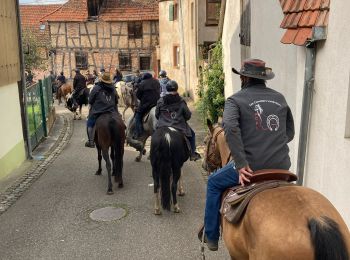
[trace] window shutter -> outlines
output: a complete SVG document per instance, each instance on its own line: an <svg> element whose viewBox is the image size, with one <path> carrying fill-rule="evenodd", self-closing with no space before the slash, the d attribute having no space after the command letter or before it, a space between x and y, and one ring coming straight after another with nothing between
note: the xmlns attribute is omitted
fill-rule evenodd
<svg viewBox="0 0 350 260"><path fill-rule="evenodd" d="M174 4L170 4L169 7L169 21L174 21Z"/></svg>
<svg viewBox="0 0 350 260"><path fill-rule="evenodd" d="M241 44L246 46L250 46L251 44L250 24L251 18L251 11L250 0L243 0L241 1L242 7L241 22L240 41Z"/></svg>

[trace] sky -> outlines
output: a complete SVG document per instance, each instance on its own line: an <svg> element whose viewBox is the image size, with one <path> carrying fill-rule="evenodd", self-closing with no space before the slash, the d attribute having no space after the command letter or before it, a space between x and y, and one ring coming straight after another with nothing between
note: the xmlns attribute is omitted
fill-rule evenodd
<svg viewBox="0 0 350 260"><path fill-rule="evenodd" d="M22 4L61 4L67 2L67 0L19 0L19 3Z"/></svg>

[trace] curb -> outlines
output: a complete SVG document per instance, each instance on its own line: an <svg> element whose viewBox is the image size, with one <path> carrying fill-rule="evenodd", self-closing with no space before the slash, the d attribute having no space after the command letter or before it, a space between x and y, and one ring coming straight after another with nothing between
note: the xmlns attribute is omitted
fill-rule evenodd
<svg viewBox="0 0 350 260"><path fill-rule="evenodd" d="M28 171L4 192L5 193L0 194L0 215L3 213L21 197L24 193L46 170L50 165L58 156L63 150L66 145L69 141L72 135L73 131L73 126L71 117L67 115L61 115L64 120L64 125L62 129L56 142L45 155L41 160L35 161Z"/></svg>

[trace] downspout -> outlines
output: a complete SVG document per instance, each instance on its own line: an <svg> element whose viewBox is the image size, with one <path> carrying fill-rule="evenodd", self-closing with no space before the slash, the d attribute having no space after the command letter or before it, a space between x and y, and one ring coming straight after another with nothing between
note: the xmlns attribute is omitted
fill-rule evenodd
<svg viewBox="0 0 350 260"><path fill-rule="evenodd" d="M317 41L326 39L326 27L313 27L312 32L312 39L309 40L306 45L306 51L305 72L304 81L303 98L301 114L300 132L299 139L298 153L297 164L298 184L303 186L304 180L304 174L307 154L308 142L310 123L312 112L312 103L314 88L315 75L316 53Z"/></svg>
<svg viewBox="0 0 350 260"><path fill-rule="evenodd" d="M186 95L190 94L189 93L188 88L187 76L186 61L185 47L184 31L184 27L183 23L184 23L183 19L183 15L182 0L179 0L179 26L180 24L179 28L181 40L182 59L183 71L185 86Z"/></svg>
<svg viewBox="0 0 350 260"><path fill-rule="evenodd" d="M21 115L22 127L23 136L25 145L26 157L28 159L33 159L32 154L32 149L30 139L30 137L28 119L26 111L27 103L27 95L25 83L25 73L23 49L22 44L22 40L21 21L19 7L19 0L16 0L15 6L16 10L17 23L18 37L18 44L20 59L20 69L21 79L18 83L19 98Z"/></svg>

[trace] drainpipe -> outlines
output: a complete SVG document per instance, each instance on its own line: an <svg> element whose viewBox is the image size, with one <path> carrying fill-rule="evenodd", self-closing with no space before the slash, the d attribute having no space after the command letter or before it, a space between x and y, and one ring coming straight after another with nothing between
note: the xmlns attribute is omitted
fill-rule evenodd
<svg viewBox="0 0 350 260"><path fill-rule="evenodd" d="M187 96L189 92L188 89L187 75L186 62L185 45L184 34L184 27L183 23L184 23L183 19L183 15L182 0L179 0L179 27L181 42L182 58L184 82L185 82L185 88L186 94Z"/></svg>
<svg viewBox="0 0 350 260"><path fill-rule="evenodd" d="M313 27L312 35L312 39L309 40L306 45L306 53L305 70L304 83L303 98L301 115L301 119L299 140L298 153L297 164L298 184L303 186L304 180L304 173L305 169L307 152L310 121L312 113L312 102L314 89L315 71L316 55L316 51L317 41L326 39L326 27Z"/></svg>
<svg viewBox="0 0 350 260"><path fill-rule="evenodd" d="M16 0L15 6L16 10L17 23L18 37L18 44L20 60L20 69L21 79L18 83L19 98L21 115L22 127L23 137L24 139L26 155L27 159L33 159L32 154L32 149L30 139L30 137L28 119L26 111L27 103L27 95L25 83L25 75L24 58L22 44L22 40L21 21L19 7L19 0Z"/></svg>

